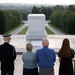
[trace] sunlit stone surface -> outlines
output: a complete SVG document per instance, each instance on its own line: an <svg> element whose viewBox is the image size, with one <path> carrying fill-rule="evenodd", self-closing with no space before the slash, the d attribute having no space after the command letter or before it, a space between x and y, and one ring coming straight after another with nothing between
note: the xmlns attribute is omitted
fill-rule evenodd
<svg viewBox="0 0 75 75"><path fill-rule="evenodd" d="M47 37L45 30L45 15L43 14L29 14L28 17L28 31L26 35L26 39L30 40L31 39L42 39Z"/></svg>

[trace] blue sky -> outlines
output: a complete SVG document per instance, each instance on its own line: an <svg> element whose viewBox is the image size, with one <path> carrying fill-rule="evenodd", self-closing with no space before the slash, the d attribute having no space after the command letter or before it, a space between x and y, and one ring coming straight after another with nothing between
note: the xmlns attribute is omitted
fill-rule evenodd
<svg viewBox="0 0 75 75"><path fill-rule="evenodd" d="M36 4L34 3L39 4L49 4L58 5L56 4L61 5L66 5L75 4L75 0L0 0L0 3L23 3Z"/></svg>

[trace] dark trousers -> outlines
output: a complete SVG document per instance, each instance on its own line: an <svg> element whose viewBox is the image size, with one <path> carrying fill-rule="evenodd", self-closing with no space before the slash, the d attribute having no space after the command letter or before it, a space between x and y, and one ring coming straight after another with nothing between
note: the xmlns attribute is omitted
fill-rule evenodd
<svg viewBox="0 0 75 75"><path fill-rule="evenodd" d="M13 72L14 71L1 71L1 75L14 75Z"/></svg>
<svg viewBox="0 0 75 75"><path fill-rule="evenodd" d="M52 68L49 69L45 68L47 69L41 68L39 70L39 75L54 75L54 69Z"/></svg>
<svg viewBox="0 0 75 75"><path fill-rule="evenodd" d="M23 75L38 75L38 68L30 69L23 68Z"/></svg>

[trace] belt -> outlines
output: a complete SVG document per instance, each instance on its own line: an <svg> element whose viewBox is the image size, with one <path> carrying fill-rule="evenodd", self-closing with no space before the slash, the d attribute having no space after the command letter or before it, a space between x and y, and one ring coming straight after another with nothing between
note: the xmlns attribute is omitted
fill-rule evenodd
<svg viewBox="0 0 75 75"><path fill-rule="evenodd" d="M46 68L40 67L40 69L53 69L53 67Z"/></svg>

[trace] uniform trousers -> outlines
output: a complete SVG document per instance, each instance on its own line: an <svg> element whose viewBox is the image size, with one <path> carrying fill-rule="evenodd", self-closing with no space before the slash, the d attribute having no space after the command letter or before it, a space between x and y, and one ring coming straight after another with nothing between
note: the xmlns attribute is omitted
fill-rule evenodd
<svg viewBox="0 0 75 75"><path fill-rule="evenodd" d="M13 72L14 71L1 71L1 75L14 75Z"/></svg>

